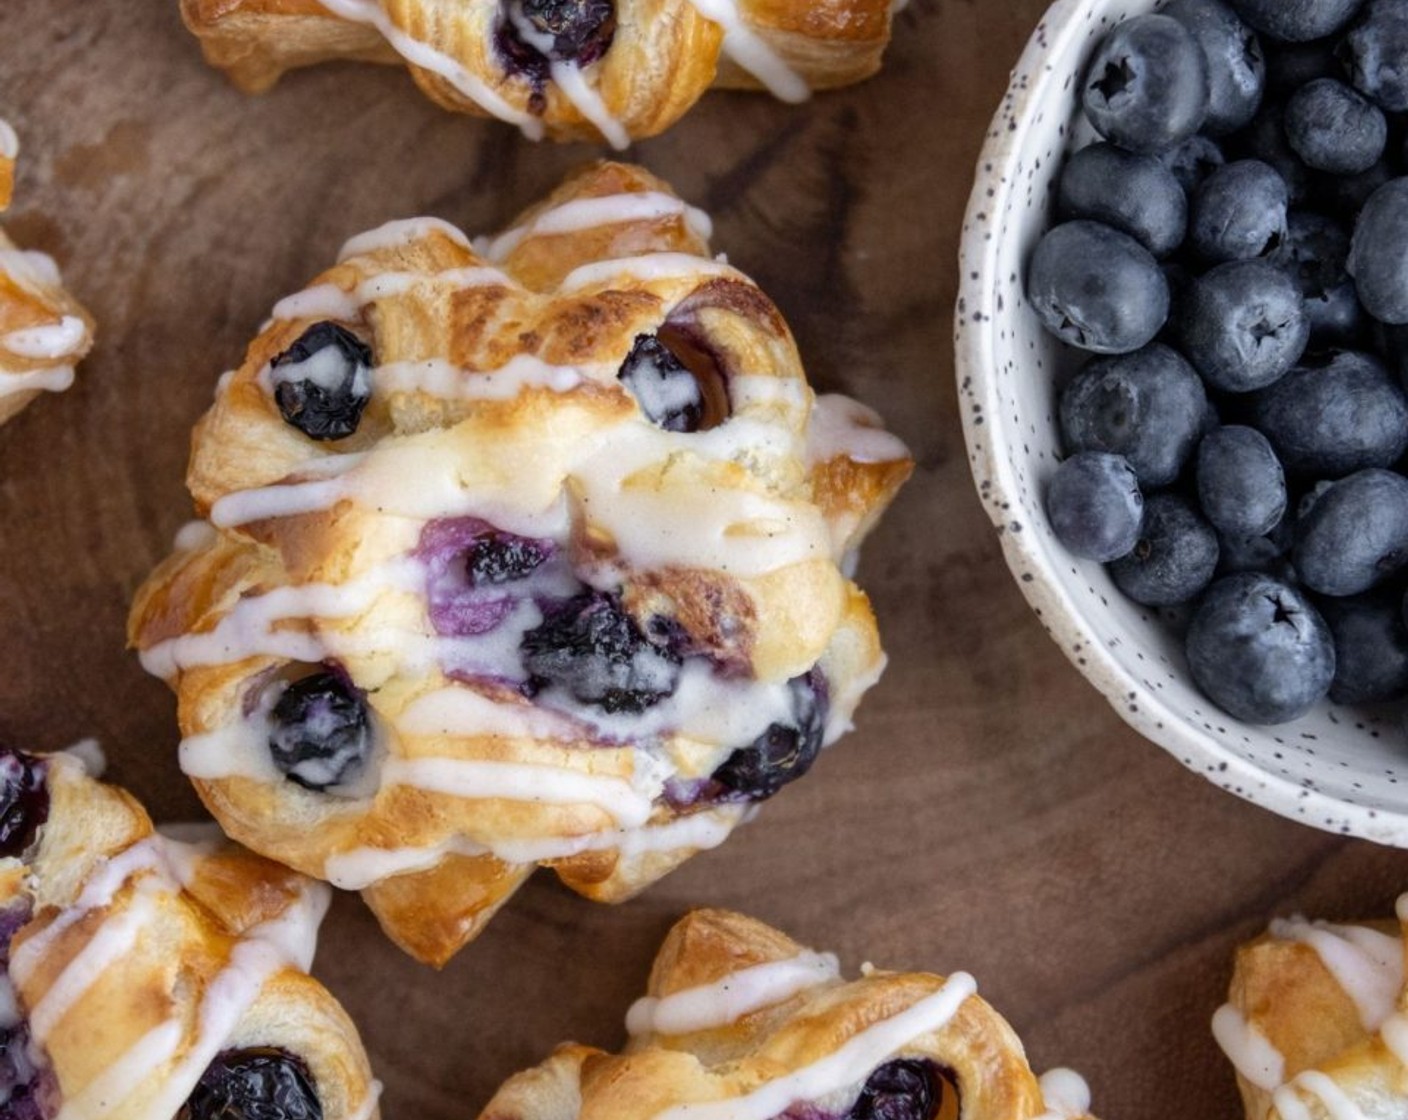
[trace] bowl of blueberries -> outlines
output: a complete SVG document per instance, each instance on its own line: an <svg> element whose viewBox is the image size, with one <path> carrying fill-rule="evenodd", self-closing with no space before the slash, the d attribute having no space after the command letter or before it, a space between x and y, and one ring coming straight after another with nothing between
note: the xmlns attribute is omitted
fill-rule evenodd
<svg viewBox="0 0 1408 1120"><path fill-rule="evenodd" d="M986 140L964 229L956 335L959 392L971 468L1014 575L1050 635L1133 727L1226 790L1316 827L1408 848L1408 85L1408 0L1058 0L1033 34Z"/></svg>

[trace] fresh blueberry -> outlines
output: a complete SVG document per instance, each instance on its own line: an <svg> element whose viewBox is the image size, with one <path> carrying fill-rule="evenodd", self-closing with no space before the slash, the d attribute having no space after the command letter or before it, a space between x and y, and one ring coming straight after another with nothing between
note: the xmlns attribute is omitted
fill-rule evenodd
<svg viewBox="0 0 1408 1120"><path fill-rule="evenodd" d="M1184 353L1207 382L1223 391L1241 393L1271 385L1291 369L1303 354L1309 338L1309 325L1297 282L1266 260L1231 261L1214 268L1194 282L1182 307L1180 333Z"/></svg>
<svg viewBox="0 0 1408 1120"><path fill-rule="evenodd" d="M1061 463L1053 474L1047 493L1047 511L1055 534L1066 549L1075 555L1102 562L1109 562L1127 554L1137 543L1145 505L1134 471L1123 457L1101 452L1080 452Z"/></svg>
<svg viewBox="0 0 1408 1120"><path fill-rule="evenodd" d="M1213 528L1179 495L1167 492L1148 497L1138 541L1128 554L1110 564L1109 572L1117 587L1130 599L1148 606L1171 606L1191 600L1212 582L1218 561L1219 543Z"/></svg>
<svg viewBox="0 0 1408 1120"><path fill-rule="evenodd" d="M1239 572L1260 572L1289 583L1298 582L1289 558L1294 536L1293 521L1285 517L1270 533L1254 537L1219 534L1219 553L1218 576Z"/></svg>
<svg viewBox="0 0 1408 1120"><path fill-rule="evenodd" d="M1387 370L1375 357L1347 350L1328 356L1328 361L1298 366L1275 384L1258 394L1253 407L1256 425L1270 441L1287 470L1333 480L1365 467L1391 467L1408 448L1408 399Z"/></svg>
<svg viewBox="0 0 1408 1120"><path fill-rule="evenodd" d="M1335 650L1328 627L1310 602L1291 586L1256 572L1228 575L1212 585L1195 610L1186 639L1186 654L1193 677L1204 694L1233 717L1255 724L1276 724L1299 718L1327 694L1335 671Z"/></svg>
<svg viewBox="0 0 1408 1120"><path fill-rule="evenodd" d="M339 669L326 669L294 681L285 688L271 711L269 749L275 765L290 781L311 791L322 791L354 781L366 766L372 743L372 731L365 694Z"/></svg>
<svg viewBox="0 0 1408 1120"><path fill-rule="evenodd" d="M715 771L711 778L726 790L722 800L735 796L749 800L765 800L807 772L821 750L828 706L827 691L819 673L815 671L789 681L792 712L788 721L772 723L750 746L735 750Z"/></svg>
<svg viewBox="0 0 1408 1120"><path fill-rule="evenodd" d="M32 844L39 828L48 818L50 802L46 781L47 765L40 759L10 749L0 749L0 858L19 857Z"/></svg>
<svg viewBox="0 0 1408 1120"><path fill-rule="evenodd" d="M1360 212L1355 229L1347 269L1354 278L1359 299L1369 313L1381 321L1395 325L1408 324L1408 177L1392 180L1373 194Z"/></svg>
<svg viewBox="0 0 1408 1120"><path fill-rule="evenodd" d="M221 1052L207 1068L175 1120L321 1120L324 1112L311 1075L303 1060L282 1050L271 1048L252 1048Z"/></svg>
<svg viewBox="0 0 1408 1120"><path fill-rule="evenodd" d="M1336 599L1327 598L1320 604L1320 610L1332 633L1336 649L1336 672L1329 694L1332 701L1342 704L1364 704L1403 699L1408 693L1408 632L1402 616L1400 595L1375 592L1367 595Z"/></svg>
<svg viewBox="0 0 1408 1120"><path fill-rule="evenodd" d="M1034 251L1028 273L1028 297L1047 329L1069 344L1095 353L1124 353L1136 350L1153 340L1168 317L1170 291L1155 258L1133 238L1100 223L1082 220L1058 225L1045 234Z"/></svg>
<svg viewBox="0 0 1408 1120"><path fill-rule="evenodd" d="M590 591L544 608L544 622L524 635L519 647L529 680L526 690L532 694L552 685L561 687L580 703L596 706L609 713L623 712L638 714L672 695L678 684L681 659L667 648L651 643L614 595Z"/></svg>
<svg viewBox="0 0 1408 1120"><path fill-rule="evenodd" d="M1224 135L1245 126L1254 116L1263 95L1266 76L1265 56L1256 34L1221 0L1172 0L1163 9L1163 14L1179 21L1195 36L1207 59L1209 79L1209 106L1204 128L1213 135Z"/></svg>
<svg viewBox="0 0 1408 1120"><path fill-rule="evenodd" d="M1329 486L1297 523L1297 539L1292 559L1305 586L1324 595L1348 596L1367 591L1408 564L1408 479L1387 470L1371 468L1356 473Z"/></svg>
<svg viewBox="0 0 1408 1120"><path fill-rule="evenodd" d="M1177 145L1198 131L1207 115L1209 95L1208 63L1194 35L1181 24L1165 15L1137 15L1114 28L1098 46L1084 78L1082 94L1084 108L1094 128L1104 138L1129 151L1154 154Z"/></svg>
<svg viewBox="0 0 1408 1120"><path fill-rule="evenodd" d="M1263 538L1281 522L1287 507L1287 488L1283 469L1267 438L1256 430L1247 426L1230 425L1218 429L1204 437L1198 448L1196 474L1198 497L1203 513L1220 533L1237 538Z"/></svg>
<svg viewBox="0 0 1408 1120"><path fill-rule="evenodd" d="M685 433L698 431L702 426L705 413L705 399L699 380L674 352L653 335L641 335L636 338L632 349L619 371L618 378L630 391L649 420L664 430Z"/></svg>
<svg viewBox="0 0 1408 1120"><path fill-rule="evenodd" d="M1200 133L1156 157L1168 168L1187 195L1192 195L1209 175L1226 163L1226 157L1217 142Z"/></svg>
<svg viewBox="0 0 1408 1120"><path fill-rule="evenodd" d="M271 366L276 402L285 421L311 438L320 441L343 439L355 433L371 393L370 371L373 360L371 350L347 329L333 322L319 322L310 327L286 350L273 359Z"/></svg>
<svg viewBox="0 0 1408 1120"><path fill-rule="evenodd" d="M935 1063L922 1059L895 1059L877 1068L866 1081L859 1098L842 1120L935 1120L943 1108L946 1082Z"/></svg>
<svg viewBox="0 0 1408 1120"><path fill-rule="evenodd" d="M1369 0L1360 18L1345 37L1339 49L1339 57L1355 87L1388 112L1408 111L1408 7L1399 0Z"/></svg>
<svg viewBox="0 0 1408 1120"><path fill-rule="evenodd" d="M1310 346L1317 347L1353 344L1362 334L1364 318L1347 265L1350 243L1349 232L1334 219L1310 211L1296 210L1289 215L1286 240L1271 260L1295 278L1301 292L1310 329Z"/></svg>
<svg viewBox="0 0 1408 1120"><path fill-rule="evenodd" d="M1059 214L1065 219L1085 218L1104 223L1135 238L1156 257L1164 257L1182 244L1187 224L1187 197L1172 172L1156 157L1131 153L1106 143L1093 144L1077 152L1068 159L1061 175L1058 193Z"/></svg>
<svg viewBox="0 0 1408 1120"><path fill-rule="evenodd" d="M540 86L548 80L552 62L573 62L582 68L601 58L611 46L617 28L615 0L502 0L501 11L494 38L495 45L507 68Z"/></svg>
<svg viewBox="0 0 1408 1120"><path fill-rule="evenodd" d="M1298 90L1287 103L1284 117L1287 139L1291 147L1306 165L1314 169L1340 175L1355 175L1369 170L1383 155L1387 142L1387 122L1382 111L1345 84L1330 77L1312 82Z"/></svg>
<svg viewBox="0 0 1408 1120"><path fill-rule="evenodd" d="M1278 39L1299 43L1323 38L1343 28L1354 17L1364 0L1230 0L1233 7L1249 25Z"/></svg>
<svg viewBox="0 0 1408 1120"><path fill-rule="evenodd" d="M1059 420L1067 452L1101 451L1124 456L1136 473L1141 488L1168 486L1177 478L1202 433L1203 419L1208 403L1204 387L1194 370L1176 351L1157 343L1131 354L1093 359L1078 373L1061 395Z"/></svg>
<svg viewBox="0 0 1408 1120"><path fill-rule="evenodd" d="M1220 262L1267 256L1278 248L1285 238L1289 197L1285 182L1271 166L1257 160L1242 160L1224 165L1206 178L1193 197L1189 225L1189 240L1196 252L1207 261Z"/></svg>
<svg viewBox="0 0 1408 1120"><path fill-rule="evenodd" d="M1284 104L1276 100L1266 100L1250 125L1228 141L1226 146L1229 153L1260 161L1272 167L1285 183L1289 200L1293 205L1302 203L1310 193L1313 183L1313 174L1290 146L1285 134Z"/></svg>

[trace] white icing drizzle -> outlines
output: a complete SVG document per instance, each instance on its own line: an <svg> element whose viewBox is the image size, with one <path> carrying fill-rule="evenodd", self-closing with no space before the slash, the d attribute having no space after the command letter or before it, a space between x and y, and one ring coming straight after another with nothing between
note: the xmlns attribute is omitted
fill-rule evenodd
<svg viewBox="0 0 1408 1120"><path fill-rule="evenodd" d="M1299 1074L1286 1084L1279 1087L1272 1093L1273 1103L1283 1120L1314 1120L1311 1111L1297 1095L1297 1089L1318 1098L1331 1120L1366 1120L1364 1114L1347 1094L1326 1074L1312 1069Z"/></svg>
<svg viewBox="0 0 1408 1120"><path fill-rule="evenodd" d="M408 34L395 24L385 11L380 0L319 0L325 8L349 20L375 27L397 52L411 64L439 75L466 97L491 115L518 126L529 139L540 140L544 133L543 124L537 117L514 108L460 62Z"/></svg>
<svg viewBox="0 0 1408 1120"><path fill-rule="evenodd" d="M804 951L796 957L763 963L727 974L713 983L679 991L662 998L646 997L637 1000L627 1012L626 1029L633 1037L651 1033L680 1035L726 1026L753 1012L781 1003L804 991L839 978L838 960L834 954Z"/></svg>
<svg viewBox="0 0 1408 1120"><path fill-rule="evenodd" d="M61 274L53 258L39 251L14 249L0 249L0 270L18 282L40 287L59 287L62 282Z"/></svg>
<svg viewBox="0 0 1408 1120"><path fill-rule="evenodd" d="M24 359L50 361L75 355L82 346L87 335L87 327L83 320L77 316L65 315L58 322L15 330L0 337L0 346L14 355Z"/></svg>
<svg viewBox="0 0 1408 1120"><path fill-rule="evenodd" d="M858 463L881 463L901 460L909 457L908 449L900 439L883 429L881 419L875 411L855 400L838 394L825 394L817 397L808 431L807 456L809 463L816 464L843 457Z"/></svg>
<svg viewBox="0 0 1408 1120"><path fill-rule="evenodd" d="M1212 1032L1216 1041L1235 1068L1248 1082L1267 1092L1271 1092L1285 1081L1285 1058L1256 1026L1248 1021L1241 1012L1228 1003L1219 1008L1212 1018Z"/></svg>
<svg viewBox="0 0 1408 1120"><path fill-rule="evenodd" d="M173 540L173 548L179 552L189 552L212 546L218 539L218 533L210 523L202 520L192 520L183 525L177 532Z"/></svg>
<svg viewBox="0 0 1408 1120"><path fill-rule="evenodd" d="M584 118L591 122L614 149L621 151L629 147L631 140L629 133L620 121L612 115L598 92L586 79L582 69L576 62L553 60L550 65L551 76L561 92L578 110Z"/></svg>
<svg viewBox="0 0 1408 1120"><path fill-rule="evenodd" d="M1365 927L1334 925L1322 922L1311 923L1302 918L1274 920L1269 928L1273 937L1309 944L1355 1005L1365 1030L1372 1032L1394 1011L1397 995L1404 981L1402 940Z"/></svg>
<svg viewBox="0 0 1408 1120"><path fill-rule="evenodd" d="M345 242L338 255L338 262L343 263L354 257L389 249L401 248L426 238L433 233L438 233L467 249L471 248L469 240L459 228L439 218L423 216L389 221L376 228L354 236Z"/></svg>
<svg viewBox="0 0 1408 1120"><path fill-rule="evenodd" d="M976 993L976 983L968 973L956 972L938 990L899 1013L868 1026L824 1058L784 1076L769 1081L742 1097L680 1105L659 1112L654 1120L770 1120L798 1102L811 1101L860 1083L875 1067L918 1038L943 1029L957 1013L963 1002Z"/></svg>
<svg viewBox="0 0 1408 1120"><path fill-rule="evenodd" d="M1091 1093L1088 1085L1080 1074L1068 1068L1055 1068L1039 1077L1039 1086L1042 1094L1045 1111L1035 1120L1078 1120L1088 1114L1091 1104Z"/></svg>
<svg viewBox="0 0 1408 1120"><path fill-rule="evenodd" d="M743 19L735 0L688 0L698 12L706 18L720 25L724 33L723 52L765 86L775 97L786 102L799 103L808 99L811 92L805 80L787 65Z"/></svg>
<svg viewBox="0 0 1408 1120"><path fill-rule="evenodd" d="M360 318L366 306L379 300L402 295L423 284L443 284L458 289L512 284L509 278L498 270L479 265L432 272L397 272L379 273L364 280L349 292L332 283L320 284L285 297L274 306L271 317L272 321L288 321L304 319L330 319L352 321Z"/></svg>
<svg viewBox="0 0 1408 1120"><path fill-rule="evenodd" d="M49 368L17 373L7 373L0 370L0 398L22 392L35 391L62 392L71 387L75 379L75 370L70 364Z"/></svg>
<svg viewBox="0 0 1408 1120"><path fill-rule="evenodd" d="M501 367L485 371L468 370L441 359L394 362L376 368L373 372L373 387L376 394L421 392L445 400L512 400L530 388L539 388L566 394L583 383L583 375L576 368L551 365L531 355L519 354Z"/></svg>
<svg viewBox="0 0 1408 1120"><path fill-rule="evenodd" d="M682 216L689 229L706 242L712 235L712 222L706 214L673 195L655 191L644 191L572 200L544 211L527 225L512 228L492 239L476 240L476 250L486 259L497 262L505 260L523 241L534 237L567 234L592 228Z"/></svg>
<svg viewBox="0 0 1408 1120"><path fill-rule="evenodd" d="M645 282L680 279L690 279L703 276L726 276L742 279L742 274L722 261L710 261L690 254L678 252L653 252L632 257L592 262L578 267L568 274L559 285L559 292L571 293L595 286L612 284L625 276Z"/></svg>
<svg viewBox="0 0 1408 1120"><path fill-rule="evenodd" d="M76 741L63 749L61 753L75 759L83 768L85 773L92 778L101 778L107 767L107 757L100 742L97 738L88 737Z"/></svg>
<svg viewBox="0 0 1408 1120"><path fill-rule="evenodd" d="M1401 1064L1408 1066L1408 1014L1396 1013L1388 1018L1382 1025L1379 1032L1384 1044Z"/></svg>
<svg viewBox="0 0 1408 1120"><path fill-rule="evenodd" d="M0 159L11 161L17 160L19 152L19 140L15 130L7 120L0 118Z"/></svg>

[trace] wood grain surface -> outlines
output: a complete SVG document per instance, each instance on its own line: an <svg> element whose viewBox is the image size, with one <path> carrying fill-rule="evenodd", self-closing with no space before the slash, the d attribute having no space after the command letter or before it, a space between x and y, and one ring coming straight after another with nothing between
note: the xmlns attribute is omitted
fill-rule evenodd
<svg viewBox="0 0 1408 1120"><path fill-rule="evenodd" d="M860 578L875 599L892 662L849 738L722 849L700 856L640 900L615 909L584 902L542 874L439 976L399 955L354 897L340 898L326 926L318 971L357 1018L382 1080L388 1120L471 1120L500 1081L568 1038L613 1047L667 925L695 903L742 908L858 965L974 972L984 995L1018 1026L1037 1069L1065 1063L1086 1073L1102 1116L1130 1120L1238 1115L1232 1076L1208 1034L1236 946L1275 915L1386 916L1408 881L1408 854L1312 832L1230 798L1129 732L1048 640L1014 588L969 481L957 415L950 343L957 235L980 139L1042 0L915 0L902 15L882 75L796 109L756 95L712 95L671 132L631 153L716 218L717 246L765 287L791 320L815 385L875 404L916 452L918 472L866 552ZM0 432L0 740L45 750L94 734L110 751L112 773L166 819L191 818L200 808L176 768L173 699L123 648L129 596L190 514L183 483L189 429L275 299L304 285L350 234L397 216L439 214L473 233L497 229L595 149L531 145L510 128L438 111L397 71L341 64L295 75L262 99L245 99L203 65L170 0L0 0L0 109L23 138L16 207L4 224L20 243L52 253L101 326L97 347L70 394L41 400Z"/></svg>

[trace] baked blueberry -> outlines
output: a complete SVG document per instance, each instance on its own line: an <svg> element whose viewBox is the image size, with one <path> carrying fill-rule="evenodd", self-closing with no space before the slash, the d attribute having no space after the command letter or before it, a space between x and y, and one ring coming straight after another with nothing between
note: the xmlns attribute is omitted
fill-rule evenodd
<svg viewBox="0 0 1408 1120"><path fill-rule="evenodd" d="M365 695L341 670L328 668L291 682L280 695L270 714L269 750L276 766L291 782L317 792L356 781L365 768L372 747L372 729Z"/></svg>
<svg viewBox="0 0 1408 1120"><path fill-rule="evenodd" d="M1286 511L1288 498L1283 468L1266 437L1254 428L1230 424L1207 434L1199 444L1196 463L1196 482L1200 506L1207 519L1220 533L1239 538L1262 538L1280 523Z"/></svg>
<svg viewBox="0 0 1408 1120"><path fill-rule="evenodd" d="M540 86L550 77L551 62L571 62L584 67L600 59L611 47L616 28L615 0L504 0L494 39L495 45L507 68Z"/></svg>
<svg viewBox="0 0 1408 1120"><path fill-rule="evenodd" d="M1204 129L1214 135L1224 135L1245 126L1255 114L1262 98L1266 79L1265 57L1257 35L1222 0L1172 0L1162 9L1163 14L1177 20L1193 34L1207 59L1209 80L1209 103Z"/></svg>
<svg viewBox="0 0 1408 1120"><path fill-rule="evenodd" d="M465 568L469 583L475 587L494 586L517 582L527 578L551 556L551 545L547 542L518 536L495 530L488 530L474 539L465 552Z"/></svg>
<svg viewBox="0 0 1408 1120"><path fill-rule="evenodd" d="M1408 178L1399 178L1391 181L1375 192L1365 204L1357 220L1347 269L1354 279L1359 299L1369 313L1383 322L1397 325L1408 323Z"/></svg>
<svg viewBox="0 0 1408 1120"><path fill-rule="evenodd" d="M370 349L347 329L333 322L319 322L310 327L286 350L272 360L271 368L275 399L285 421L311 438L320 441L343 439L355 433L371 393L370 371L373 359Z"/></svg>
<svg viewBox="0 0 1408 1120"><path fill-rule="evenodd" d="M1357 472L1329 486L1297 522L1293 562L1305 586L1324 595L1349 596L1369 590L1408 564L1408 479L1387 470L1372 468Z"/></svg>
<svg viewBox="0 0 1408 1120"><path fill-rule="evenodd" d="M1257 394L1253 408L1254 422L1275 448L1287 470L1324 479L1336 479L1365 467L1391 467L1408 449L1408 398L1381 362L1368 354L1347 351L1296 368L1275 384Z"/></svg>
<svg viewBox="0 0 1408 1120"><path fill-rule="evenodd" d="M1187 195L1193 194L1206 178L1214 171L1226 163L1224 152L1217 142L1200 133L1161 154L1157 157L1164 166L1168 168Z"/></svg>
<svg viewBox="0 0 1408 1120"><path fill-rule="evenodd" d="M1104 223L1135 238L1156 257L1166 256L1181 244L1187 228L1187 197L1174 175L1159 158L1127 152L1108 143L1094 143L1068 158L1059 182L1058 207L1062 219L1084 218Z"/></svg>
<svg viewBox="0 0 1408 1120"><path fill-rule="evenodd" d="M1279 248L1286 235L1289 194L1284 180L1270 165L1257 160L1239 160L1217 169L1205 179L1192 198L1189 226L1189 240L1194 250L1207 261L1222 262L1268 256Z"/></svg>
<svg viewBox="0 0 1408 1120"><path fill-rule="evenodd" d="M1068 344L1097 353L1128 353L1152 341L1169 317L1169 288L1155 258L1133 238L1102 223L1080 220L1058 225L1045 234L1034 251L1028 273L1028 298L1047 328Z"/></svg>
<svg viewBox="0 0 1408 1120"><path fill-rule="evenodd" d="M1365 704L1401 699L1408 695L1408 631L1402 615L1401 598L1397 593L1376 593L1339 599L1325 598L1319 608L1334 638L1336 650L1336 672L1329 694L1332 701L1343 704Z"/></svg>
<svg viewBox="0 0 1408 1120"><path fill-rule="evenodd" d="M1290 370L1303 354L1309 338L1309 325L1298 285L1287 273L1264 260L1232 261L1213 268L1193 283L1181 308L1179 332L1184 353L1208 383L1227 392L1243 393L1270 385Z"/></svg>
<svg viewBox="0 0 1408 1120"><path fill-rule="evenodd" d="M1190 601L1212 581L1218 563L1219 546L1216 532L1186 500L1173 492L1150 495L1146 502L1143 521L1137 542L1129 553L1110 564L1109 572L1117 587L1130 599L1148 606L1171 606Z"/></svg>
<svg viewBox="0 0 1408 1120"><path fill-rule="evenodd" d="M1408 111L1408 7L1399 0L1369 0L1359 18L1341 43L1338 54L1354 86L1384 109L1393 112Z"/></svg>
<svg viewBox="0 0 1408 1120"><path fill-rule="evenodd" d="M1230 0L1233 7L1251 26L1278 39L1294 42L1305 42L1331 35L1345 26L1354 17L1364 0Z"/></svg>
<svg viewBox="0 0 1408 1120"><path fill-rule="evenodd" d="M1203 384L1191 366L1176 351L1157 342L1131 354L1095 359L1088 363L1067 386L1060 398L1060 425L1067 452L1101 451L1124 456L1135 473L1142 489L1170 485L1179 475L1202 434L1203 417L1209 405Z"/></svg>
<svg viewBox="0 0 1408 1120"><path fill-rule="evenodd" d="M17 751L0 748L0 857L19 857L32 843L39 827L48 819L49 797L46 782L47 767L43 761Z"/></svg>
<svg viewBox="0 0 1408 1120"><path fill-rule="evenodd" d="M1046 506L1053 531L1064 547L1074 555L1102 562L1109 562L1127 554L1137 543L1144 510L1144 502L1135 473L1123 456L1087 450L1073 455L1058 466L1048 487Z"/></svg>
<svg viewBox="0 0 1408 1120"><path fill-rule="evenodd" d="M543 623L523 635L519 649L529 678L524 690L531 694L553 685L562 688L578 702L602 708L606 712L641 713L673 694L678 683L681 660L670 649L650 642L616 596L589 590L570 599L545 606Z"/></svg>
<svg viewBox="0 0 1408 1120"><path fill-rule="evenodd" d="M649 420L664 430L685 433L698 431L703 423L705 412L705 397L698 378L673 351L653 335L641 335L636 338L631 351L619 371L618 378L630 391Z"/></svg>
<svg viewBox="0 0 1408 1120"><path fill-rule="evenodd" d="M943 1107L947 1083L936 1064L925 1059L895 1059L877 1068L866 1081L859 1098L843 1120L936 1120Z"/></svg>
<svg viewBox="0 0 1408 1120"><path fill-rule="evenodd" d="M1364 316L1347 269L1350 236L1345 227L1333 219L1311 211L1293 210L1288 217L1286 238L1271 260L1294 278L1300 289L1310 330L1310 346L1353 345L1363 332Z"/></svg>
<svg viewBox="0 0 1408 1120"><path fill-rule="evenodd" d="M1330 632L1321 616L1304 596L1289 585L1259 573L1239 573L1222 578L1212 585L1195 609L1186 638L1187 659L1193 677L1204 694L1235 718L1258 724L1275 724L1297 719L1327 694L1335 673L1335 651Z"/></svg>
<svg viewBox="0 0 1408 1120"><path fill-rule="evenodd" d="M1153 154L1175 146L1198 131L1207 115L1209 92L1208 62L1194 35L1179 22L1161 14L1136 15L1115 27L1097 47L1083 80L1082 101L1090 122L1102 137L1130 151Z"/></svg>
<svg viewBox="0 0 1408 1120"><path fill-rule="evenodd" d="M300 1058L272 1047L224 1051L208 1066L177 1116L177 1120L322 1120L323 1109L307 1066Z"/></svg>
<svg viewBox="0 0 1408 1120"><path fill-rule="evenodd" d="M52 1113L46 1111L41 1101L41 1085L40 1072L33 1059L33 1042L26 1024L22 1021L12 1028L0 1030L0 1103L0 1112L6 1120L46 1120Z"/></svg>
<svg viewBox="0 0 1408 1120"><path fill-rule="evenodd" d="M1340 175L1354 175L1367 171L1381 159L1387 143L1387 122L1382 111L1347 85L1332 78L1323 78L1312 82L1295 92L1287 102L1284 119L1288 143L1305 164L1314 169Z"/></svg>
<svg viewBox="0 0 1408 1120"><path fill-rule="evenodd" d="M764 800L776 794L781 788L804 775L814 762L822 747L827 711L827 699L824 681L816 670L788 682L793 712L788 720L771 724L753 743L732 753L714 772L712 779L726 790L723 800L733 795L750 800Z"/></svg>

